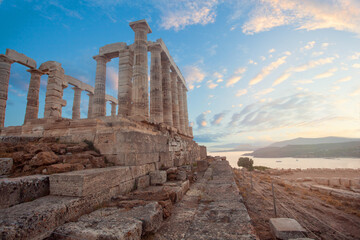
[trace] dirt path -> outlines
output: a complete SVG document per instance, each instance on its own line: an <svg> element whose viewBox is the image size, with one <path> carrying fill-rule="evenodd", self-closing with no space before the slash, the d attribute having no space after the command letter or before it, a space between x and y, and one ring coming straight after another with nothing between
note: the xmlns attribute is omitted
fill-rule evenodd
<svg viewBox="0 0 360 240"><path fill-rule="evenodd" d="M234 170L238 187L243 196L247 208L257 233L260 239L272 239L269 226L269 219L275 217L272 197L271 182L274 182L274 187L276 199L277 213L277 217L287 217L296 219L309 232L308 237L315 239L360 239L360 202L353 199L349 199L336 197L310 190L303 187L295 182L291 182L291 178L283 179L270 174L256 173L252 173L253 187L251 190L250 177L250 173L245 173L245 180L242 171L238 170Z"/></svg>

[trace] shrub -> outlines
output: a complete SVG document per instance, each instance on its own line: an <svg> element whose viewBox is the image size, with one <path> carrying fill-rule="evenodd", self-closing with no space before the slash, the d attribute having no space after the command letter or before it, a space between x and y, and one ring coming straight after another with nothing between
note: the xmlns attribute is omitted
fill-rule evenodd
<svg viewBox="0 0 360 240"><path fill-rule="evenodd" d="M237 163L237 164L239 167L243 167L250 171L254 170L253 169L253 160L247 157L240 157Z"/></svg>

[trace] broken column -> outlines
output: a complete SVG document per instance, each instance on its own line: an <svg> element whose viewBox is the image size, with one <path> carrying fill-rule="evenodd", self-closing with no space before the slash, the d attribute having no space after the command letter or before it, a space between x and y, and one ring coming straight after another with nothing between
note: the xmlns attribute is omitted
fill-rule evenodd
<svg viewBox="0 0 360 240"><path fill-rule="evenodd" d="M180 129L179 112L179 104L178 95L177 80L177 76L178 76L176 72L171 72L171 81L172 99L172 110L173 122L173 126L178 129Z"/></svg>
<svg viewBox="0 0 360 240"><path fill-rule="evenodd" d="M132 83L133 69L134 55L132 51L127 49L120 51L119 56L119 63L118 86L118 115L123 117L130 116L131 112L132 102Z"/></svg>
<svg viewBox="0 0 360 240"><path fill-rule="evenodd" d="M89 97L88 110L88 114L87 118L92 118L93 101L94 94L90 92L87 94Z"/></svg>
<svg viewBox="0 0 360 240"><path fill-rule="evenodd" d="M44 73L42 71L35 69L29 69L31 70L27 70L31 75L28 92L27 99L27 104L24 123L32 119L37 119L38 117L39 103L39 99L40 83L41 77Z"/></svg>
<svg viewBox="0 0 360 240"><path fill-rule="evenodd" d="M178 88L178 94L179 110L179 114L180 130L183 134L185 131L185 120L184 115L185 117L184 111L184 107L183 90L183 83L180 81L179 80L177 84Z"/></svg>
<svg viewBox="0 0 360 240"><path fill-rule="evenodd" d="M172 109L172 101L171 88L170 67L170 63L168 59L164 58L161 63L162 63L162 76L163 106L163 113L164 123L170 126L173 126Z"/></svg>
<svg viewBox="0 0 360 240"><path fill-rule="evenodd" d="M80 112L81 96L82 89L78 88L79 87L75 87L73 88L74 92L73 106L72 111L72 119L80 119Z"/></svg>
<svg viewBox="0 0 360 240"><path fill-rule="evenodd" d="M184 123L185 133L186 135L190 135L189 132L189 123L188 114L187 97L187 89L185 85L183 85L183 97L184 113Z"/></svg>
<svg viewBox="0 0 360 240"><path fill-rule="evenodd" d="M151 57L150 81L150 119L155 122L160 123L164 122L163 115L163 101L162 82L162 78L161 55L161 50L162 52L161 46L157 44L150 47Z"/></svg>
<svg viewBox="0 0 360 240"><path fill-rule="evenodd" d="M8 96L8 88L10 76L10 74L11 64L15 61L13 61L4 55L0 55L0 127L4 127L5 117L6 108L6 104Z"/></svg>
<svg viewBox="0 0 360 240"><path fill-rule="evenodd" d="M116 108L117 104L113 102L111 102L111 116L114 116L112 117L116 116Z"/></svg>
<svg viewBox="0 0 360 240"><path fill-rule="evenodd" d="M106 78L106 63L110 61L107 57L102 55L98 55L98 56L93 57L97 62L96 72L95 87L94 93L93 108L92 117L96 118L97 117L107 116L106 115L106 102L105 98Z"/></svg>
<svg viewBox="0 0 360 240"><path fill-rule="evenodd" d="M44 63L40 66L39 70L48 72L48 80L46 93L45 104L44 118L60 118L61 116L63 106L66 106L66 101L62 99L63 93L63 88L67 87L64 81L64 69L62 68L60 63L53 61L49 61Z"/></svg>
<svg viewBox="0 0 360 240"><path fill-rule="evenodd" d="M129 24L135 33L134 50L134 57L133 80L133 98L132 115L137 115L141 116L145 119L148 119L149 115L148 96L148 68L147 45L147 34L151 33L151 29L148 24L145 20L139 20L141 21L132 22Z"/></svg>

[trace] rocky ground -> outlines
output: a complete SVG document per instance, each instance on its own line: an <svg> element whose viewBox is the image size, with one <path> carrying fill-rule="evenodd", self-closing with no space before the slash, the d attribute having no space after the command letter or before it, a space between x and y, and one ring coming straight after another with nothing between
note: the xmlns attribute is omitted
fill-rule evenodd
<svg viewBox="0 0 360 240"><path fill-rule="evenodd" d="M287 217L296 219L308 232L308 237L315 239L359 239L360 233L360 191L356 187L343 185L334 185L328 186L318 185L317 179L324 178L334 180L341 178L357 180L353 179L360 176L360 170L329 170L325 169L295 170L273 170L250 172L234 169L237 185L243 197L250 216L257 233L260 239L272 239L269 224L269 219L275 217L271 182L273 183L276 202L277 213L277 217ZM312 187L320 186L319 189ZM339 194L333 195L334 192Z"/></svg>
<svg viewBox="0 0 360 240"><path fill-rule="evenodd" d="M107 162L105 157L100 154L92 144L91 142L71 143L62 143L53 138L44 138L37 140L28 141L0 142L0 158L13 158L13 166L11 173L8 177L15 177L39 174L51 174L71 171L110 166Z"/></svg>

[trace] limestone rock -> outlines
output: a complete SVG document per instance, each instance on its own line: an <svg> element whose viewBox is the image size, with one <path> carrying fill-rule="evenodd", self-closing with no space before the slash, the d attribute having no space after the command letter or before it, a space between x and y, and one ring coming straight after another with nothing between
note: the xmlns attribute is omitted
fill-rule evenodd
<svg viewBox="0 0 360 240"><path fill-rule="evenodd" d="M52 152L39 152L30 160L29 165L32 166L36 167L41 166L53 164L58 162L59 158L57 155Z"/></svg>
<svg viewBox="0 0 360 240"><path fill-rule="evenodd" d="M5 175L10 174L13 166L13 159L11 158L0 158L0 175Z"/></svg>
<svg viewBox="0 0 360 240"><path fill-rule="evenodd" d="M162 171L158 170L159 171L154 171L149 173L150 179L150 184L153 185L161 185L166 182L167 178L167 176L166 171Z"/></svg>
<svg viewBox="0 0 360 240"><path fill-rule="evenodd" d="M143 189L149 186L150 184L150 177L149 175L146 175L142 176L136 179L136 183L137 189Z"/></svg>
<svg viewBox="0 0 360 240"><path fill-rule="evenodd" d="M306 231L296 220L288 218L271 218L269 222L270 224L270 228L273 234L277 239L281 239L285 240L293 238L293 239L305 237Z"/></svg>

